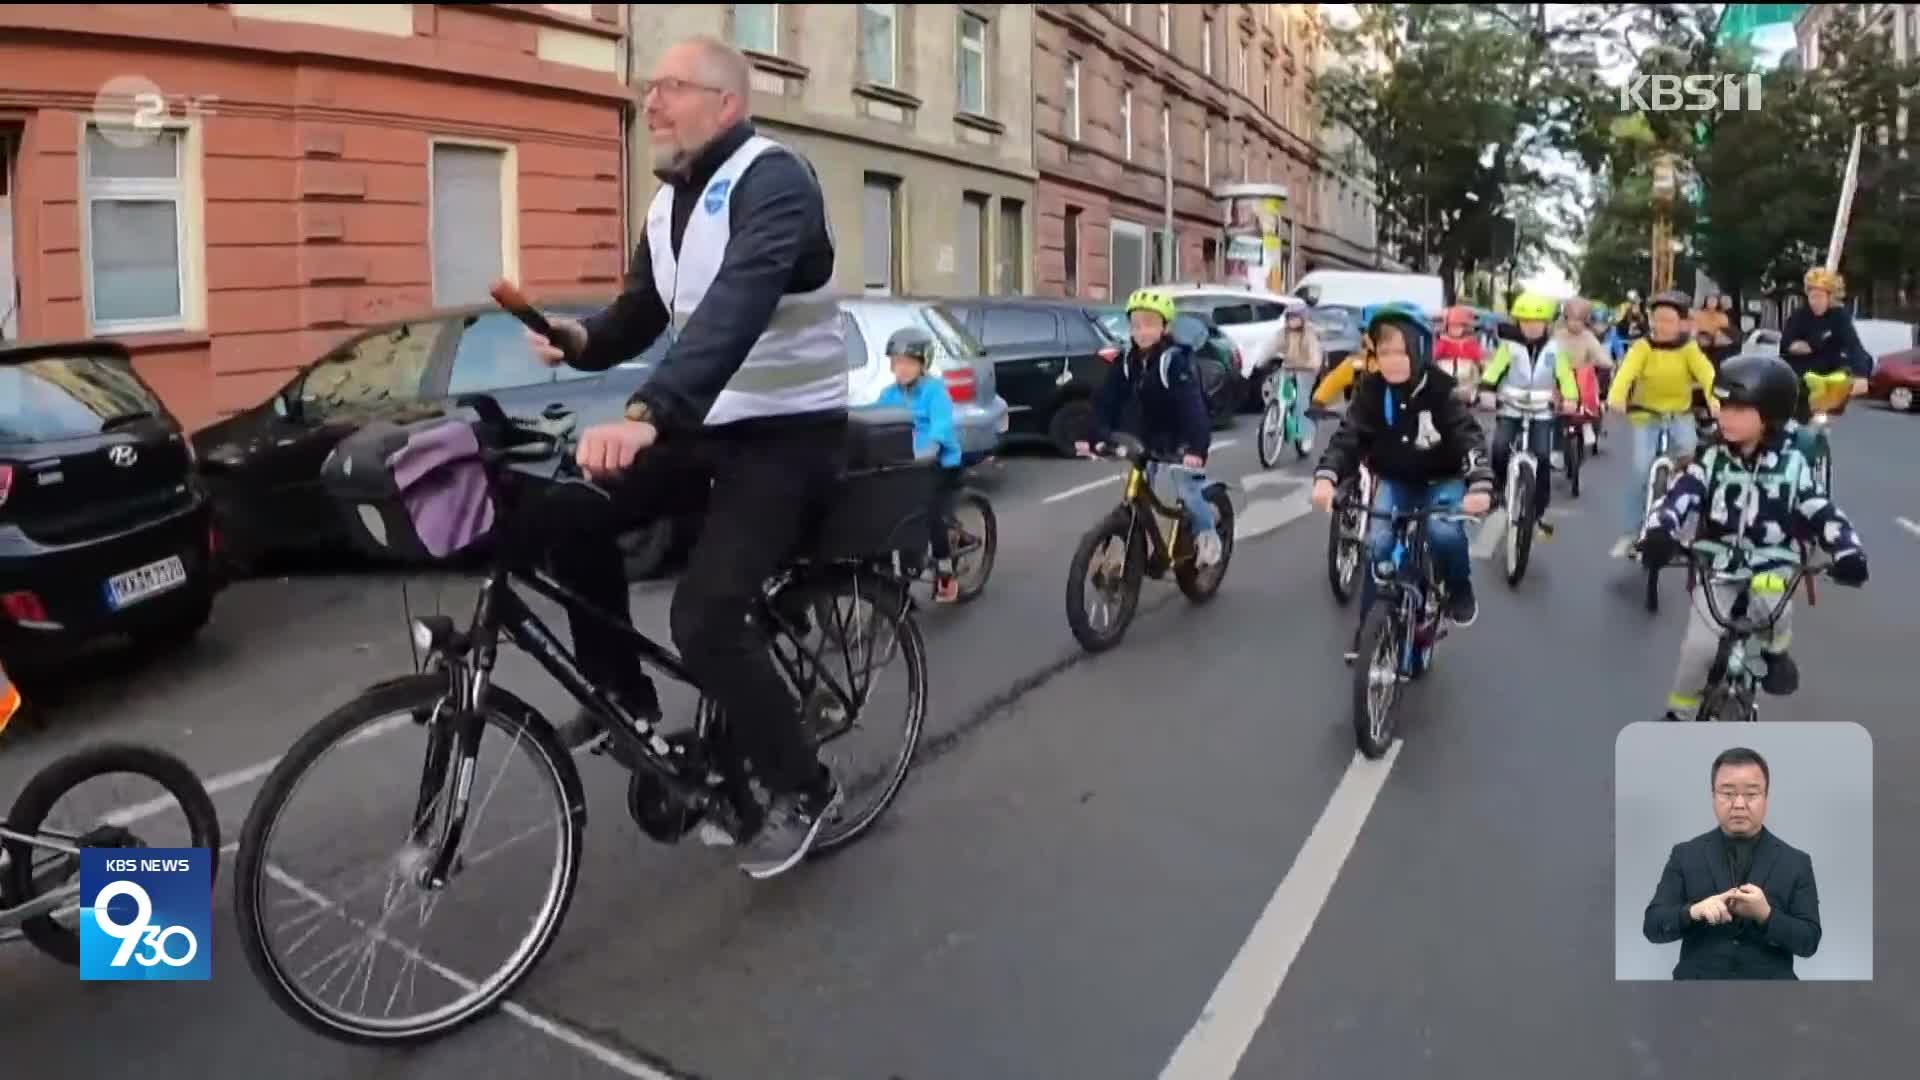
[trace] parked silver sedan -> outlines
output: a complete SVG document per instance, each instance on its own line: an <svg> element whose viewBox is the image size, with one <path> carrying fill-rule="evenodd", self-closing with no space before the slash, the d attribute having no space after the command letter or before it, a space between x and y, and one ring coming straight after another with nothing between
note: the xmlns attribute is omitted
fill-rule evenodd
<svg viewBox="0 0 1920 1080"><path fill-rule="evenodd" d="M1008 404L998 395L993 362L985 356L983 348L941 304L932 301L890 297L860 297L841 300L848 354L850 403L856 408L872 405L894 378L884 350L887 339L900 328L915 327L931 333L937 343L930 370L944 381L953 400L955 425L968 464L994 453L1009 426Z"/></svg>

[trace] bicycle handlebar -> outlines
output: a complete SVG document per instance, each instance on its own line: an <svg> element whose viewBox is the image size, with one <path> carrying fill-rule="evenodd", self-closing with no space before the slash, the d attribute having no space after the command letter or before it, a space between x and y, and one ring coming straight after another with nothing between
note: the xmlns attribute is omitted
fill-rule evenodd
<svg viewBox="0 0 1920 1080"><path fill-rule="evenodd" d="M1655 570L1687 565L1694 566L1702 583L1709 615L1718 626L1730 630L1770 628L1779 621L1803 580L1828 574L1833 566L1831 561L1797 563L1793 567L1781 592L1779 601L1773 604L1764 619L1747 618L1745 627L1736 626L1719 605L1714 586L1751 582L1760 575L1750 571L1744 573L1714 570L1709 563L1716 553L1701 548L1697 543L1681 546L1675 557ZM1765 571L1768 575L1778 576L1775 572Z"/></svg>
<svg viewBox="0 0 1920 1080"><path fill-rule="evenodd" d="M1463 523L1482 521L1484 515L1468 514L1451 507L1429 507L1411 511L1378 511L1356 499L1347 498L1335 500L1334 509L1344 511L1361 510L1370 519L1390 520L1397 523L1425 518L1434 520Z"/></svg>
<svg viewBox="0 0 1920 1080"><path fill-rule="evenodd" d="M1091 445L1086 457L1097 459L1125 460L1141 464L1156 462L1175 468L1186 468L1180 458L1171 458L1149 453L1142 442L1133 436L1122 433L1114 433L1103 443Z"/></svg>

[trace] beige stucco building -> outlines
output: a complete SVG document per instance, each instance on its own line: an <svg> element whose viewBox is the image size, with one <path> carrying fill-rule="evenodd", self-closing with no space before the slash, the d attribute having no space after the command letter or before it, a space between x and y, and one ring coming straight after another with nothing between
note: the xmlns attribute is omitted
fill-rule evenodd
<svg viewBox="0 0 1920 1080"><path fill-rule="evenodd" d="M760 131L805 153L821 177L839 252L836 283L847 292L937 294L1017 293L1029 290L1035 182L1032 147L1032 6L1015 4L763 4L759 5L630 5L632 80L643 80L666 47L695 34L710 34L739 45L755 63L753 108ZM633 123L630 220L640 221L657 185L647 173L648 139L643 118Z"/></svg>

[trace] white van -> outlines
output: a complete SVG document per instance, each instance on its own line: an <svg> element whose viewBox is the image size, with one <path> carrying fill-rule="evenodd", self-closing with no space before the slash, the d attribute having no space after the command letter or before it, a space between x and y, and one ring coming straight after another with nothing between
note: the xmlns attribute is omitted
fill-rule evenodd
<svg viewBox="0 0 1920 1080"><path fill-rule="evenodd" d="M1370 304L1404 301L1416 304L1431 317L1440 318L1445 308L1445 291L1442 279L1434 275L1386 272L1319 269L1305 274L1295 286L1293 293L1304 298L1308 289L1317 290L1316 304L1336 305L1358 309Z"/></svg>

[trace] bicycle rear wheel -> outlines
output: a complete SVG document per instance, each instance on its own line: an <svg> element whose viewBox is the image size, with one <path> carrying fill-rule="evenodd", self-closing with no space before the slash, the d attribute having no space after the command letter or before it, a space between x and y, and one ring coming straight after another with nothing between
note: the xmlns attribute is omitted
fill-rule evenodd
<svg viewBox="0 0 1920 1080"><path fill-rule="evenodd" d="M1571 498L1579 498L1581 491L1581 469L1585 452L1584 433L1579 425L1568 425L1569 435L1566 441L1565 460Z"/></svg>
<svg viewBox="0 0 1920 1080"><path fill-rule="evenodd" d="M217 810L192 768L172 755L148 747L114 743L87 748L53 762L29 780L7 814L8 829L76 847L187 847L208 849L216 875L221 845ZM3 843L7 856L6 874L0 876L0 908L13 908L68 887L75 890L71 905L21 922L20 934L49 957L74 966L80 963L78 876L79 856L9 838ZM48 819L64 797L90 781L114 775L137 776L157 784L168 796L111 813L87 828L49 826ZM185 819L185 832L167 826L135 828L166 812L168 803L179 807Z"/></svg>
<svg viewBox="0 0 1920 1080"><path fill-rule="evenodd" d="M380 683L320 721L294 744L268 778L245 819L235 870L235 897L241 944L254 973L281 1011L321 1034L358 1043L412 1045L452 1032L489 1012L528 975L553 942L575 891L585 818L584 797L576 767L549 724L522 700L491 686L476 718L462 722L447 705L448 675L433 671ZM448 919L444 952L474 952L504 938L510 941L506 958L491 975L476 979L396 936L413 928L424 932L437 915ZM520 886L537 893L531 918L445 912L456 883L491 902ZM457 856L444 883L425 881L443 826L465 812ZM347 847L386 841L397 846L356 882L343 881ZM316 766L364 745L370 759L333 786L312 783ZM321 846L315 869L290 869L271 845L304 836ZM342 786L360 796L385 780L399 788L400 813L384 818L362 797L342 805ZM490 819L507 767L523 759L531 768L528 795L509 796ZM480 839L489 823L514 812L517 803L548 819L503 830L506 839ZM498 767L479 762L487 730L506 737ZM425 736L425 759L395 750L393 740L418 731ZM329 930L346 932L350 941L329 951L325 941L304 953L313 937ZM320 789L313 815L289 808L311 789ZM486 886L466 880L490 862L495 870ZM539 869L529 861L546 849L552 867ZM284 947L274 936L283 929L296 939ZM363 900L371 911L357 916L350 909ZM438 1005L415 1005L424 990ZM402 996L413 1013L395 1015Z"/></svg>
<svg viewBox="0 0 1920 1080"><path fill-rule="evenodd" d="M1394 601L1383 595L1378 598L1363 620L1358 639L1357 662L1353 665L1352 716L1357 748L1368 759L1378 759L1388 751L1395 736L1392 712L1399 691L1399 665L1403 631L1394 615Z"/></svg>
<svg viewBox="0 0 1920 1080"><path fill-rule="evenodd" d="M909 773L922 736L927 708L928 682L926 647L903 588L873 573L845 572L800 579L771 601L772 610L808 610L811 626L788 625L772 641L773 658L803 703L807 733L842 788L842 808L824 824L809 857L822 856L851 844L873 825L897 797ZM890 672L896 659L902 663L898 689L880 675ZM871 742L858 737L877 734Z"/></svg>
<svg viewBox="0 0 1920 1080"><path fill-rule="evenodd" d="M1329 532L1326 550L1328 577L1336 602L1343 606L1350 602L1355 592L1364 552L1366 518L1361 510L1336 509L1329 516ZM1356 483L1342 488L1341 497L1358 497L1360 485Z"/></svg>

